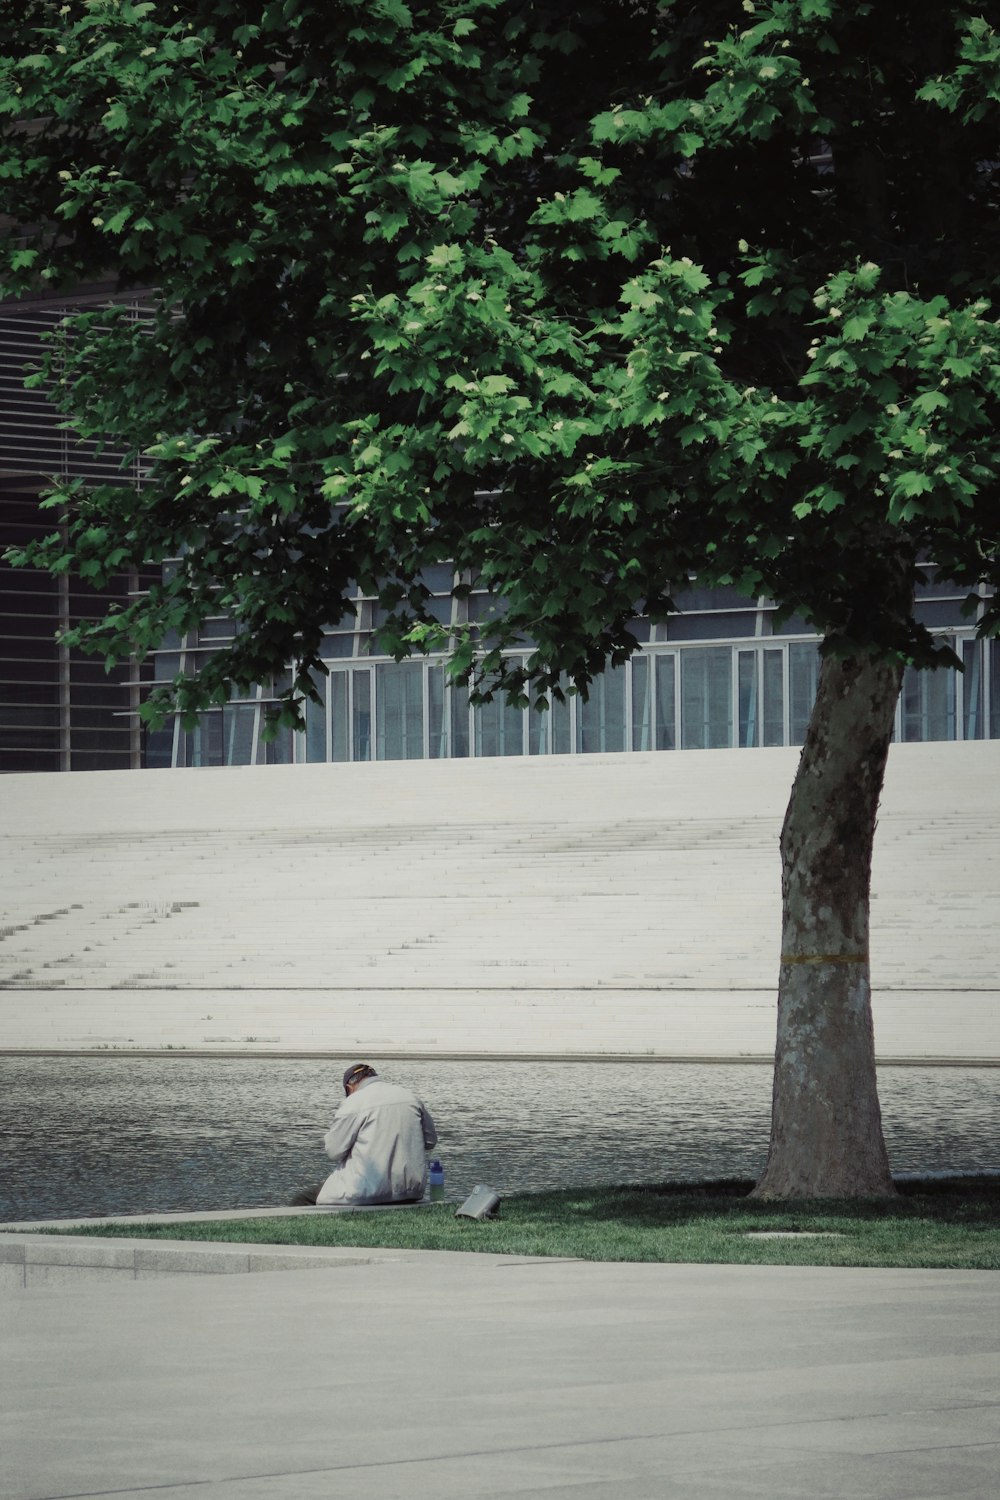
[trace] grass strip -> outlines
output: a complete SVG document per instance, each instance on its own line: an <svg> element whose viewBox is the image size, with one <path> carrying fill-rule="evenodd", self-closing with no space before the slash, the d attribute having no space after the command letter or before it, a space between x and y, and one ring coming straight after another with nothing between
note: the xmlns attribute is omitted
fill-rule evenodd
<svg viewBox="0 0 1000 1500"><path fill-rule="evenodd" d="M103 1236L261 1244L445 1250L616 1261L1000 1270L1000 1178L972 1178L900 1183L898 1197L892 1201L830 1200L764 1203L749 1199L752 1183L739 1181L573 1189L516 1195L503 1200L500 1217L492 1222L455 1219L453 1205L434 1205L415 1212L333 1215L160 1224L120 1223L46 1232Z"/></svg>

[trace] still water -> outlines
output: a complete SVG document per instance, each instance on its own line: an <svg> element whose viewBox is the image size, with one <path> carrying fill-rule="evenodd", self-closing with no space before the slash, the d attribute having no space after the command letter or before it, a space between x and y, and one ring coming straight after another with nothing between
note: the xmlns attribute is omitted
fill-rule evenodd
<svg viewBox="0 0 1000 1500"><path fill-rule="evenodd" d="M82 1057L0 1059L0 1220L277 1205L328 1170L319 1140L341 1097L341 1066L326 1060ZM504 1193L569 1185L757 1176L765 1161L772 1071L763 1065L427 1062L386 1063L384 1075L417 1091L437 1122L448 1191L464 1195L480 1181ZM1000 1068L912 1068L881 1069L880 1090L887 1143L894 1171L975 1171L1000 1167Z"/></svg>

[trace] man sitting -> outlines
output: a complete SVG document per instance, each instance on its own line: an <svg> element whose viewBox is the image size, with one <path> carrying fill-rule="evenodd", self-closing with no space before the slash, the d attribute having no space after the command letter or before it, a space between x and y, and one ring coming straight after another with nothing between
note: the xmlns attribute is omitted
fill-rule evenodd
<svg viewBox="0 0 1000 1500"><path fill-rule="evenodd" d="M427 1180L426 1152L437 1143L436 1127L424 1103L409 1090L382 1080L371 1065L359 1063L346 1070L343 1081L346 1096L324 1138L324 1148L335 1165L329 1177L317 1188L301 1193L293 1201L296 1205L314 1203L321 1205L355 1205L416 1202L423 1197Z"/></svg>

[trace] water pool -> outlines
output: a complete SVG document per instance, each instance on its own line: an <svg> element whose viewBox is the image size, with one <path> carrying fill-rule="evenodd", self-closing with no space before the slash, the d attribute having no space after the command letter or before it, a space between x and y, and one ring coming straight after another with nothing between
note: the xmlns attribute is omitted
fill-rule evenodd
<svg viewBox="0 0 1000 1500"><path fill-rule="evenodd" d="M319 1141L341 1097L341 1065L324 1059L82 1056L0 1059L0 1220L253 1206L283 1204L297 1188L320 1179L328 1168ZM568 1062L398 1062L385 1063L384 1075L414 1089L425 1099L438 1125L449 1190L464 1194L482 1180L505 1193L567 1185L756 1176L764 1165L769 1125L771 1069L761 1065ZM1000 1068L886 1067L879 1074L886 1138L894 1171L976 1171L1000 1166Z"/></svg>

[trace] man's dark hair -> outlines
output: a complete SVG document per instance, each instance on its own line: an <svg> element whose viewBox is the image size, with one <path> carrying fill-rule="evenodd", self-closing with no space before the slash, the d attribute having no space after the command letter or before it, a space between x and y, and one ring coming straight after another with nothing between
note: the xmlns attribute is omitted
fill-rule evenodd
<svg viewBox="0 0 1000 1500"><path fill-rule="evenodd" d="M377 1076L375 1068L366 1063L358 1063L348 1068L343 1077L344 1090L346 1095L351 1086L356 1084L367 1078Z"/></svg>

